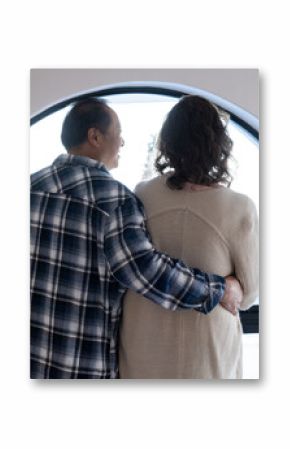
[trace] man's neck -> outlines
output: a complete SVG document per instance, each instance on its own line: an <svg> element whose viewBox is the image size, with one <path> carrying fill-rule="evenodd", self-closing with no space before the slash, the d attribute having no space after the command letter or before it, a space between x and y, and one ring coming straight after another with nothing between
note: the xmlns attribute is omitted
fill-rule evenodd
<svg viewBox="0 0 290 449"><path fill-rule="evenodd" d="M90 158L91 159L104 165L107 170L110 171L110 168L103 159L96 154L96 152L86 148L87 149L77 148L73 148L68 151L69 156L70 155L84 157Z"/></svg>
<svg viewBox="0 0 290 449"><path fill-rule="evenodd" d="M68 151L68 154L72 155L77 156L87 157L95 160L99 162L103 162L101 160L97 158L96 152L89 148L75 147L77 148L73 148Z"/></svg>

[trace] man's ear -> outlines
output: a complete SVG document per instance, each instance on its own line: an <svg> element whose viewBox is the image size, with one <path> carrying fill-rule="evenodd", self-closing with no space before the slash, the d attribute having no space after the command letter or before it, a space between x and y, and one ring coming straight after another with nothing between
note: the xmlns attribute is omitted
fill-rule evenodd
<svg viewBox="0 0 290 449"><path fill-rule="evenodd" d="M89 128L88 133L88 141L90 144L91 145L95 147L99 147L102 141L103 136L102 135L100 131L96 128Z"/></svg>

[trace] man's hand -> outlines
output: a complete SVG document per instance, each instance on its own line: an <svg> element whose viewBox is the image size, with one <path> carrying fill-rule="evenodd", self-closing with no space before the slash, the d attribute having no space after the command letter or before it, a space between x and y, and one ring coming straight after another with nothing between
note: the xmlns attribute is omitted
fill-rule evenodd
<svg viewBox="0 0 290 449"><path fill-rule="evenodd" d="M243 293L242 289L238 280L232 276L229 276L225 278L226 282L225 294L220 302L220 305L226 309L235 316L237 314L243 297Z"/></svg>

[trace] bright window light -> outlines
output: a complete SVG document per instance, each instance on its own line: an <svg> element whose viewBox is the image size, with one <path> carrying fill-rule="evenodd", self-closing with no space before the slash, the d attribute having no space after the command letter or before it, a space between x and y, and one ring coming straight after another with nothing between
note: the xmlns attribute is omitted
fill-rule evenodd
<svg viewBox="0 0 290 449"><path fill-rule="evenodd" d="M172 97L150 94L120 94L107 97L107 102L117 113L120 119L125 146L121 148L119 168L112 170L112 175L132 190L134 190L136 184L142 180L150 178L157 175L153 166L156 152L153 146L164 119L169 111L178 100ZM228 125L229 133L234 142L233 153L233 160L230 164L234 179L230 188L247 195L255 202L257 209L259 209L259 153L257 143L242 129L231 121ZM69 106L44 118L31 127L30 140L30 168L32 173L48 165L61 153L65 152L60 140L62 122L70 106Z"/></svg>

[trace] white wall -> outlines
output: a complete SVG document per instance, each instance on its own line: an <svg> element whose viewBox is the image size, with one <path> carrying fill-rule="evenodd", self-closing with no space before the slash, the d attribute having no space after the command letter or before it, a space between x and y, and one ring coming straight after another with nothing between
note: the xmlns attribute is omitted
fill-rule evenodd
<svg viewBox="0 0 290 449"><path fill-rule="evenodd" d="M135 81L160 81L183 84L208 91L229 101L239 106L257 117L259 108L258 87L259 73L257 69L31 69L31 116L60 101L78 94L99 88L103 86L122 82Z"/></svg>

